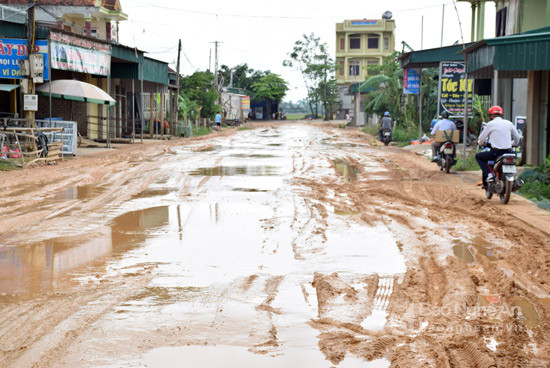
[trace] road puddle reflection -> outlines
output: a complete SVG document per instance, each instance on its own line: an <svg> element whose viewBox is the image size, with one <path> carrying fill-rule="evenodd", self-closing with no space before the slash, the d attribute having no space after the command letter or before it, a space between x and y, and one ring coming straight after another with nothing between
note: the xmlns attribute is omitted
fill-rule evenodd
<svg viewBox="0 0 550 368"><path fill-rule="evenodd" d="M56 194L53 200L82 200L84 201L95 197L105 192L107 188L103 187L94 185L84 185L65 189Z"/></svg>
<svg viewBox="0 0 550 368"><path fill-rule="evenodd" d="M144 210L130 212L113 219L111 227L102 229L87 239L80 237L60 237L26 245L0 248L0 293L11 294L35 294L47 291L52 291L62 286L60 282L62 277L69 271L74 271L95 261L103 258L111 254L121 254L144 242L152 229L168 223L168 207L157 207Z"/></svg>
<svg viewBox="0 0 550 368"><path fill-rule="evenodd" d="M539 325L540 321L540 316L535 306L532 302L527 299L523 297L514 297L512 300L513 306L518 309L517 318L524 323L526 327L530 329Z"/></svg>
<svg viewBox="0 0 550 368"><path fill-rule="evenodd" d="M457 245L453 247L453 251L454 255L463 261L467 264L474 263L475 259L473 255L470 250L469 250L467 245L461 244L462 245Z"/></svg>
<svg viewBox="0 0 550 368"><path fill-rule="evenodd" d="M326 360L320 352L308 350L286 350L284 354L268 355L253 354L243 347L217 345L219 346L194 346L161 348L150 351L143 359L143 364L151 368L191 367L212 368L216 367L233 368L255 368L259 367L266 368L297 367L314 367L318 368L329 367L335 367L332 363ZM348 357L336 366L343 368L386 368L390 367L390 362L384 359L378 359L370 362Z"/></svg>
<svg viewBox="0 0 550 368"><path fill-rule="evenodd" d="M335 159L333 161L336 173L347 181L351 182L356 180L359 173L361 173L361 170L355 166L348 163L340 159Z"/></svg>
<svg viewBox="0 0 550 368"><path fill-rule="evenodd" d="M275 176L280 174L280 168L273 166L219 166L215 167L200 168L195 170L189 171L189 175L196 176Z"/></svg>

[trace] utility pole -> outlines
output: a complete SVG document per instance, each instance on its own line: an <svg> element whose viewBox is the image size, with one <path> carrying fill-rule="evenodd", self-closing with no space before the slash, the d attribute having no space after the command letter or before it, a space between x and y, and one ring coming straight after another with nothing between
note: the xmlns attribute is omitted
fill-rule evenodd
<svg viewBox="0 0 550 368"><path fill-rule="evenodd" d="M32 55L34 50L35 36L35 0L29 0L29 7L27 11L27 56L29 65L29 69L31 69L31 53ZM30 128L36 128L35 117L35 111L29 111L24 111L25 118L30 124ZM31 96L35 94L35 86L33 77L32 73L27 77L28 89L28 94ZM36 146L35 149L36 152Z"/></svg>
<svg viewBox="0 0 550 368"><path fill-rule="evenodd" d="M179 111L179 99L180 77L180 60L181 52L182 48L181 39L179 39L178 48L178 54L176 72L176 93L173 99L173 104L172 115L173 115L171 127L172 129L172 135L176 135L176 125L178 121Z"/></svg>
<svg viewBox="0 0 550 368"><path fill-rule="evenodd" d="M214 84L215 82L216 91L218 92L219 83L218 64L218 45L222 43L223 42L218 41L214 41L215 47L214 66L214 71L215 77Z"/></svg>

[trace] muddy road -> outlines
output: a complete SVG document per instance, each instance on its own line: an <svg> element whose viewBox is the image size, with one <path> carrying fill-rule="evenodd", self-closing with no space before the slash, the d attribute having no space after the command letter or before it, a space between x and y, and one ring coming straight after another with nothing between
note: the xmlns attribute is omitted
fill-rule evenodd
<svg viewBox="0 0 550 368"><path fill-rule="evenodd" d="M395 147L385 147L363 133L321 125L287 124L262 126L200 139L136 146L19 172L0 173L0 367L184 367L549 367L550 355L550 215L515 195L507 207L486 199L469 175L444 175L422 157Z"/></svg>

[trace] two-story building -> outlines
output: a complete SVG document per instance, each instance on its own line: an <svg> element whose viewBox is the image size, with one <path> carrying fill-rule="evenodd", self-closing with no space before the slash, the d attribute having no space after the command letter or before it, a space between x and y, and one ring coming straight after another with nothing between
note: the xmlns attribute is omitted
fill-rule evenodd
<svg viewBox="0 0 550 368"><path fill-rule="evenodd" d="M395 49L395 22L387 16L382 19L365 19L347 20L336 24L336 80L338 87L338 103L337 118L342 119L348 113L353 113L355 106L353 88L366 80L368 65L381 64L384 57L393 53ZM359 112L365 111L359 103Z"/></svg>
<svg viewBox="0 0 550 368"><path fill-rule="evenodd" d="M131 138L150 127L160 127L171 109L176 107L171 103L175 89L171 88L168 64L145 56L144 51L118 44L118 23L128 18L122 10L119 0L37 0L34 15L36 24L35 31L36 39L40 41L51 69L49 80L68 79L75 79L92 84L109 93L117 101L112 107L91 103L78 103L61 99L50 99L44 96L39 96L37 117L45 118L49 116L77 122L78 132L84 137L105 141L109 132L110 138ZM1 0L6 8L13 9L21 19L16 22L9 20L0 20L0 41L15 43L24 42L27 37L26 22L26 10L29 5L27 0ZM0 93L6 94L10 93L10 104L3 104L0 114L4 111L21 116L21 107L14 91L8 84L9 91ZM80 55L69 63L64 58L69 54ZM147 129L150 134L165 134L164 130ZM87 64L85 60L101 60L100 65ZM174 121L178 113L173 112L170 117Z"/></svg>

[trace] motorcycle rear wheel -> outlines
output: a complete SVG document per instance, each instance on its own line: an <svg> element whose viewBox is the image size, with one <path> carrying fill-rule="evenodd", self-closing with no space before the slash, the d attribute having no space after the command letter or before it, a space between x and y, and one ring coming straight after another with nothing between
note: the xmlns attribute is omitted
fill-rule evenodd
<svg viewBox="0 0 550 368"><path fill-rule="evenodd" d="M500 201L502 204L506 204L509 202L511 194L511 186L512 188L511 182L505 179L503 179L504 181L504 186L503 191L500 195Z"/></svg>
<svg viewBox="0 0 550 368"><path fill-rule="evenodd" d="M448 157L445 161L445 166L444 168L446 173L448 174L450 170L451 164L451 159L449 158Z"/></svg>

